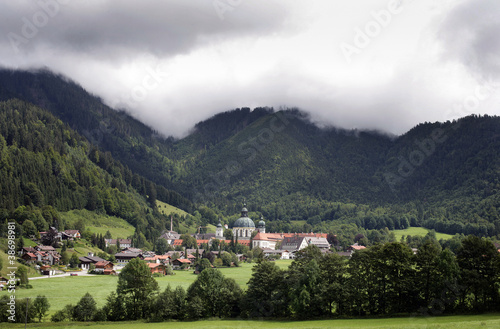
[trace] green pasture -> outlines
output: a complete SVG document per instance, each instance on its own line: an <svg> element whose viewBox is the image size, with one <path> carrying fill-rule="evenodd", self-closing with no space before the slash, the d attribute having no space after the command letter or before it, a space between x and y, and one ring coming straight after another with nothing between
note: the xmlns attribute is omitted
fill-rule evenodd
<svg viewBox="0 0 500 329"><path fill-rule="evenodd" d="M158 209L160 213L165 214L163 215L168 215L173 214L171 213L177 214L180 216L188 216L189 214L183 210L171 205L161 201L157 200L156 203Z"/></svg>
<svg viewBox="0 0 500 329"><path fill-rule="evenodd" d="M16 291L16 298L33 298L39 295L44 295L48 298L51 305L50 311L50 315L61 309L67 304L76 304L87 291L92 295L96 302L98 307L104 306L106 298L112 291L116 291L118 276L111 276L97 275L95 276L71 276L30 280L30 284L34 287L31 289L20 289ZM175 275L155 278L157 279L161 292L169 285L174 288L180 286L186 289L195 281L197 277L192 270L181 270L174 271ZM226 277L233 278L242 289L246 289L246 285L250 278L252 273L252 268L256 263L241 263L241 267L218 268ZM275 263L281 268L287 268L291 262L290 260L280 260ZM8 293L4 290L0 295Z"/></svg>
<svg viewBox="0 0 500 329"><path fill-rule="evenodd" d="M421 227L409 227L409 228L402 230L391 230L393 231L395 235L396 241L400 241L401 237L410 235L413 236L425 236L431 230ZM454 236L448 234L440 233L436 232L436 236L437 240L443 239L445 240L450 239Z"/></svg>
<svg viewBox="0 0 500 329"><path fill-rule="evenodd" d="M3 266L0 271L0 276L2 276L8 278L7 275L10 273L11 269L7 268L12 266L9 262L8 255L2 250L6 250L3 247L1 251L0 249L0 258L2 262ZM28 271L28 276L41 276L38 271L30 267L27 267ZM12 267L18 267L23 265L16 260L14 265ZM8 239L1 239L6 241Z"/></svg>
<svg viewBox="0 0 500 329"><path fill-rule="evenodd" d="M172 328L177 329L200 328L228 329L239 328L295 328L299 329L332 328L344 329L373 328L381 328L394 329L398 328L411 329L431 329L435 328L444 329L500 328L500 314L485 314L483 315L451 316L433 317L413 317L391 318L363 319L346 319L324 320L302 321L264 321L254 320L250 321L240 320L220 320L216 319L195 321L191 322L175 322L149 323L136 321L132 322L102 323L34 323L26 325L29 328L65 328L78 329L82 328L95 329L139 329L143 328L154 329ZM4 328L24 328L24 324L16 324L8 323L1 326Z"/></svg>
<svg viewBox="0 0 500 329"><path fill-rule="evenodd" d="M103 214L99 214L84 209L80 210L73 210L66 212L61 212L60 214L61 218L66 222L66 227L73 228L76 223L81 219L85 224L85 228L90 230L93 233L105 235L104 234L109 230L111 234L112 238L126 238L134 234L135 228L123 219L114 216L110 216Z"/></svg>

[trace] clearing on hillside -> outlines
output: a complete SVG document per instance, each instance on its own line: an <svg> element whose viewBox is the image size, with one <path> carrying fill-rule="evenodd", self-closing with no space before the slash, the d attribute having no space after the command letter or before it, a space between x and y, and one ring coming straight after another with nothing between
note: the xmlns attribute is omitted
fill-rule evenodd
<svg viewBox="0 0 500 329"><path fill-rule="evenodd" d="M395 234L396 241L400 241L401 237L404 235L405 237L409 235L414 236L422 236L428 235L426 234L432 230L426 228L420 227L409 227L409 228L402 230L395 230L391 231ZM437 240L443 239L445 240L450 239L454 236L453 235L441 233L436 232L436 236Z"/></svg>
<svg viewBox="0 0 500 329"><path fill-rule="evenodd" d="M188 216L189 214L183 210L171 205L161 201L157 200L156 203L158 209L160 213L165 214L163 215L168 215L173 214L171 213L177 214L180 216Z"/></svg>
<svg viewBox="0 0 500 329"><path fill-rule="evenodd" d="M109 230L111 234L112 238L126 238L134 234L135 228L125 220L114 216L110 216L103 214L99 214L83 209L81 210L73 210L66 212L61 212L60 215L65 222L67 227L74 228L76 223L80 220L83 220L86 230L87 228L93 233L105 235L104 234Z"/></svg>

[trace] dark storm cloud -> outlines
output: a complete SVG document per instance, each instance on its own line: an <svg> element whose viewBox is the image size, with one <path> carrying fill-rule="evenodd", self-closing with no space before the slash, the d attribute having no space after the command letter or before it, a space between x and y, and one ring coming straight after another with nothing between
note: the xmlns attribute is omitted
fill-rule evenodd
<svg viewBox="0 0 500 329"><path fill-rule="evenodd" d="M166 135L183 136L198 122L219 112L239 107L280 106L297 107L311 113L311 120L321 126L333 125L344 128L375 129L400 134L420 122L448 120L455 105L467 103L487 78L498 77L500 70L498 55L500 50L499 23L500 4L495 0L427 0L394 2L398 0L314 0L306 1L272 0L94 0L34 0L0 1L0 65L21 69L45 67L73 79L90 92L99 96L110 106L124 109L138 119ZM493 89L490 96L482 98L473 112L498 114L498 91ZM340 46L346 43L357 46L348 61ZM403 4L397 14L389 15L390 6L395 3ZM457 111L465 115L471 111Z"/></svg>
<svg viewBox="0 0 500 329"><path fill-rule="evenodd" d="M150 0L138 1L127 0L113 1L85 1L39 0L9 2L0 4L0 29L3 35L2 41L4 48L9 45L17 53L30 53L38 48L47 47L68 52L82 53L114 61L120 56L130 58L139 53L146 53L161 57L188 52L196 47L228 38L269 32L280 27L287 12L273 1L262 2L249 8L245 1L232 1L236 6L221 7L219 2L210 0L198 1L173 0L169 1Z"/></svg>
<svg viewBox="0 0 500 329"><path fill-rule="evenodd" d="M474 1L464 1L453 9L442 23L439 35L444 46L444 51L446 58L455 58L467 66L472 74L480 74L482 78L487 80L500 78L500 2L492 0L476 0Z"/></svg>

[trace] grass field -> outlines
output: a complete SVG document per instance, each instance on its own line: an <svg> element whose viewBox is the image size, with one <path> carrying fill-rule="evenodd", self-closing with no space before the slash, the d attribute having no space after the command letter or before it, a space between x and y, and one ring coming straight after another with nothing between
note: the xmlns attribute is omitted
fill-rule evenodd
<svg viewBox="0 0 500 329"><path fill-rule="evenodd" d="M81 219L84 221L86 227L93 233L105 235L104 234L109 230L113 238L126 238L133 235L135 228L123 219L117 217L105 215L101 215L82 209L84 210L74 210L66 212L61 212L60 215L65 221L67 227L73 227L76 222Z"/></svg>
<svg viewBox="0 0 500 329"><path fill-rule="evenodd" d="M159 212L165 215L169 215L172 213L177 214L180 216L185 216L189 215L188 213L183 210L158 200L157 199L156 204L159 211Z"/></svg>
<svg viewBox="0 0 500 329"><path fill-rule="evenodd" d="M411 329L430 329L434 328L447 329L500 328L500 314L486 314L484 315L452 316L434 317L414 317L392 318L368 319L350 319L326 320L304 321L265 321L225 320L209 320L189 322L170 322L156 323L134 322L102 323L54 323L28 324L28 328L67 328L78 329L82 328L95 329L139 329L144 328L151 329L176 328L174 329L201 328L228 329L239 328L294 328L301 329L328 328L351 329L381 328L394 329L398 328ZM2 324L2 328L24 328L24 324Z"/></svg>
<svg viewBox="0 0 500 329"><path fill-rule="evenodd" d="M8 274L11 270L7 268L10 266L8 260L8 256L5 252L1 251L0 252L0 258L2 261L3 266L1 270L0 271L0 276L6 277L6 279ZM41 276L38 271L32 268L28 267L28 276ZM19 267L21 264L16 260L14 265L11 267Z"/></svg>
<svg viewBox="0 0 500 329"><path fill-rule="evenodd" d="M112 291L116 291L118 276L101 276L84 276L64 277L45 279L31 280L30 283L34 289L21 289L16 292L16 298L35 297L38 295L44 295L48 298L51 305L49 315L50 315L61 309L67 304L76 304L85 293L89 292L93 297L97 303L98 307L104 306L106 298ZM195 281L197 277L192 270L187 271L174 271L175 275L156 278L162 292L169 284L174 288L181 285L186 290L191 283ZM233 278L242 289L246 289L246 285L252 274L251 270L255 263L241 263L241 267L221 268L219 269L226 277ZM275 261L280 268L287 268L291 262L290 260ZM0 296L8 292L0 292Z"/></svg>
<svg viewBox="0 0 500 329"><path fill-rule="evenodd" d="M406 236L410 235L413 236L424 236L431 230L421 227L409 227L408 229L400 230L395 230L391 231L395 234L396 241L400 241L400 240L403 235ZM443 239L445 240L449 239L453 237L453 235L452 235L441 233L436 232L436 236L437 240Z"/></svg>

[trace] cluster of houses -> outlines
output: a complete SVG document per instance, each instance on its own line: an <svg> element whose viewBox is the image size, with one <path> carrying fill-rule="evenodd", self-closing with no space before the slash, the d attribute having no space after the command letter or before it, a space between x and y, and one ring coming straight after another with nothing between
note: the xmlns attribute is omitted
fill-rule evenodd
<svg viewBox="0 0 500 329"><path fill-rule="evenodd" d="M60 263L61 255L57 252L55 248L51 246L38 245L34 247L24 247L20 250L18 255L22 259L28 264L36 264L40 263L44 265L56 265Z"/></svg>
<svg viewBox="0 0 500 329"><path fill-rule="evenodd" d="M188 268L193 265L196 259L196 249L187 249L184 251L170 251L162 255L157 255L153 252L149 251L143 251L136 248L128 247L117 253L115 255L117 266L122 267L136 257L145 261L149 267L152 274L158 273L159 274L166 275L168 266L171 266L173 269ZM113 263L89 253L88 255L80 258L80 267L85 270L88 270L92 268L94 273L101 273L107 275L112 275L116 274ZM198 254L200 258L204 250L198 250Z"/></svg>
<svg viewBox="0 0 500 329"><path fill-rule="evenodd" d="M257 225L248 217L248 211L245 203L241 212L241 217L234 222L232 232L239 244L262 249L265 257L285 259L293 259L296 252L312 245L316 246L324 253L330 252L330 247L326 233L265 233L265 223L262 218ZM105 239L106 248L115 244L120 251L114 255L118 266L125 266L131 259L138 258L145 260L152 273L166 274L169 265L174 269L189 268L195 261L204 251L203 249L188 249L184 251L171 251L158 256L154 252L133 248L131 239ZM19 252L19 256L28 264L42 264L41 271L50 274L50 266L59 264L61 257L54 247L40 245L33 248L25 247ZM95 273L100 273L108 275L115 275L116 271L112 262L89 253L87 256L79 257L80 267L85 270L91 269ZM215 233L195 234L193 235L197 242L199 248L205 245L209 245L215 239L228 244L232 241L224 239L224 230L229 229L227 225L223 226L219 222ZM55 228L51 228L56 234L57 241L80 239L80 232L76 230L67 230L59 233ZM183 242L177 232L173 231L172 228L160 237L166 240L173 247L181 246ZM346 253L340 253L344 256L349 256L356 250L365 248L354 244ZM236 255L240 261L245 260L243 255ZM40 232L41 237L48 232ZM215 258L219 252L213 251Z"/></svg>
<svg viewBox="0 0 500 329"><path fill-rule="evenodd" d="M58 265L61 260L61 256L53 246L38 245L34 247L24 247L18 251L18 256L26 262L26 264L41 264L41 266L49 267L53 265ZM56 241L71 240L80 239L81 236L79 230L67 230L59 232L55 228L51 227L51 230L55 233L54 237ZM41 238L49 232L39 232Z"/></svg>
<svg viewBox="0 0 500 329"><path fill-rule="evenodd" d="M57 241L61 242L65 240L71 240L80 239L81 237L79 230L66 230L59 232L56 228L52 227L49 230L54 232L54 239ZM46 235L50 233L48 232L39 232L41 240Z"/></svg>
<svg viewBox="0 0 500 329"><path fill-rule="evenodd" d="M265 223L262 217L256 226L252 219L248 217L248 211L245 203L241 211L241 216L232 224L232 231L233 235L239 244L254 248L259 248L263 250L265 256L279 257L281 259L293 259L296 252L310 245L314 245L326 253L330 248L326 233L266 233L265 228ZM228 229L228 224L223 226L219 222L215 233L197 234L193 235L197 241L199 248L204 244L210 245L212 239L217 239L221 242L230 243L230 240L226 240L223 233L225 229ZM171 229L159 237L167 240L167 243L174 247L182 245L182 241L179 234ZM258 233L252 238L253 232Z"/></svg>

